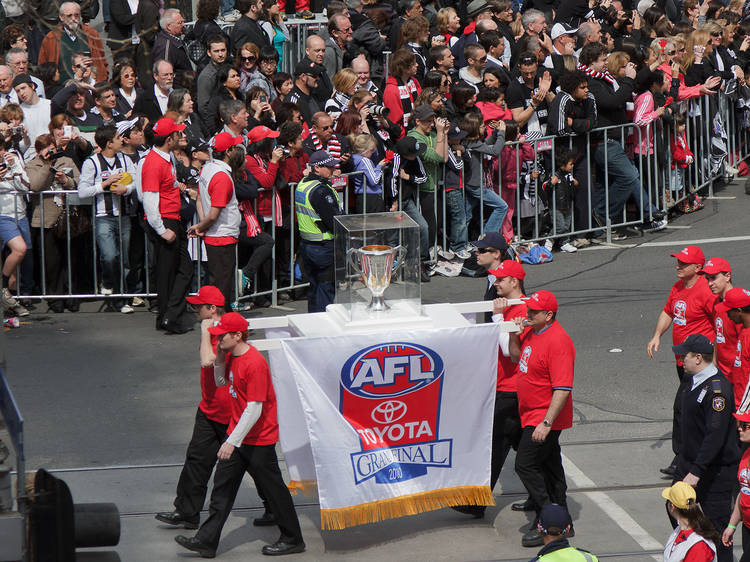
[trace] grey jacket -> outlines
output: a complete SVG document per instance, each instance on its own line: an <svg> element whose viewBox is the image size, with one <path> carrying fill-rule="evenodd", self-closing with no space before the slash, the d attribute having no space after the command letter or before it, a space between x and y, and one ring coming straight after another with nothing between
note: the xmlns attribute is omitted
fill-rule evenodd
<svg viewBox="0 0 750 562"><path fill-rule="evenodd" d="M336 73L343 68L343 51L333 39L330 38L326 40L326 49L323 62L329 76L332 80Z"/></svg>
<svg viewBox="0 0 750 562"><path fill-rule="evenodd" d="M16 219L20 219L26 216L26 195L29 191L29 180L23 165L23 160L19 155L15 154L15 159L13 165L8 167L7 171L0 181L0 215Z"/></svg>
<svg viewBox="0 0 750 562"><path fill-rule="evenodd" d="M197 109L197 113L201 118L204 125L204 129L209 130L209 125L213 125L208 117L209 115L209 106L211 99L216 93L218 89L217 80L217 75L219 67L213 62L209 62L209 64L202 70L197 79L196 87Z"/></svg>
<svg viewBox="0 0 750 562"><path fill-rule="evenodd" d="M483 164L482 159L484 154L499 159L504 143L504 136L505 132L496 130L486 141L478 140L468 141L464 143L471 161L465 171L465 185L471 187L479 187L482 183Z"/></svg>

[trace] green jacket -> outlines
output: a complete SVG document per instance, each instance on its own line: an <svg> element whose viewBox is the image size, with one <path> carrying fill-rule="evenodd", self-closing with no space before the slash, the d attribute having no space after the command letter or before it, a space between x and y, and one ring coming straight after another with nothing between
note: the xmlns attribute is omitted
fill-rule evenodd
<svg viewBox="0 0 750 562"><path fill-rule="evenodd" d="M429 136L419 133L415 128L408 132L407 136L415 138L422 144L426 145L426 151L421 157L427 177L427 181L420 186L420 191L432 192L435 191L436 183L441 176L444 159L435 151L437 134L434 130Z"/></svg>

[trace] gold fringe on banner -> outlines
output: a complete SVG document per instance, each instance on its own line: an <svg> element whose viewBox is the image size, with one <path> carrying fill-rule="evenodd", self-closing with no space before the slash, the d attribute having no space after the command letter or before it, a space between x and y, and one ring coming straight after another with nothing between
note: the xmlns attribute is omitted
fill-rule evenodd
<svg viewBox="0 0 750 562"><path fill-rule="evenodd" d="M304 495L310 495L317 490L317 481L313 480L297 481L292 480L288 483L287 487L292 495L296 495L300 492Z"/></svg>
<svg viewBox="0 0 750 562"><path fill-rule="evenodd" d="M452 506L463 505L495 505L494 497L489 486L461 486L435 490L376 501L338 509L321 509L321 528L325 530L339 530L352 526L366 524L409 515L413 515Z"/></svg>

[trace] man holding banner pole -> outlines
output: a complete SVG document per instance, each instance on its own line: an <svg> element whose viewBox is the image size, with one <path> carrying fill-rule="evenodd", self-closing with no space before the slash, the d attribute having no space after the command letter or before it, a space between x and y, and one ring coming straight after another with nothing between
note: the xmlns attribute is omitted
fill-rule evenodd
<svg viewBox="0 0 750 562"><path fill-rule="evenodd" d="M543 290L535 293L527 300L527 318L514 318L515 322L522 328L527 327L531 329L521 333L510 333L509 350L511 358L518 363L517 380L517 391L522 431L516 457L515 470L539 510L552 502L566 507L566 484L559 442L561 430L572 427L572 391L574 375L575 348L570 337L556 320L558 305L556 298L551 292ZM522 539L522 545L527 547L542 546L543 540L537 529L538 511L537 517Z"/></svg>

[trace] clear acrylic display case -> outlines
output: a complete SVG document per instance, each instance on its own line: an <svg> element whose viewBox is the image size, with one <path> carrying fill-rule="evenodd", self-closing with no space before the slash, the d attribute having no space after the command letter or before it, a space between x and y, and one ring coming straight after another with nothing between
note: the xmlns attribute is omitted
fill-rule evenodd
<svg viewBox="0 0 750 562"><path fill-rule="evenodd" d="M405 321L421 314L420 263L420 244L419 227L405 212L370 213L366 215L344 215L335 217L335 266L336 288L335 304L329 307L329 311L334 313L345 323L359 323L371 321Z"/></svg>

